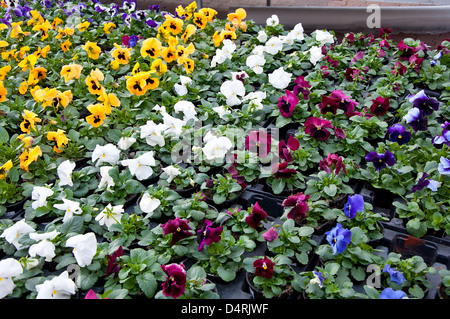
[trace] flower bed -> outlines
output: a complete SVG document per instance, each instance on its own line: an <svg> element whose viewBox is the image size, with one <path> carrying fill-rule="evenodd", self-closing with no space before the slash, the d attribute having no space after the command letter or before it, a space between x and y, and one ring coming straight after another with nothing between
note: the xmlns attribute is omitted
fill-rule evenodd
<svg viewBox="0 0 450 319"><path fill-rule="evenodd" d="M0 116L0 234L0 297L5 298L70 298L153 299L277 298L300 299L331 298L444 298L448 283L450 218L448 214L450 171L449 74L450 42L444 41L434 50L421 41L408 38L395 44L388 29L381 29L379 36L348 32L340 44L332 31L318 30L306 35L300 23L286 31L276 15L269 17L265 26L255 25L240 8L221 21L214 9L179 6L174 13L161 12L158 5L137 11L134 1L124 1L123 5L56 1L22 3L3 0L1 8Z"/></svg>

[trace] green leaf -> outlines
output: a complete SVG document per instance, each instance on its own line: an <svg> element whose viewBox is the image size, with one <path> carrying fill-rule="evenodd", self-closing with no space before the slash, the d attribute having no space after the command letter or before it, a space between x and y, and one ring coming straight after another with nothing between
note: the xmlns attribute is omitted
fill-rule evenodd
<svg viewBox="0 0 450 319"><path fill-rule="evenodd" d="M329 184L331 185L326 185L324 188L324 192L330 197L334 197L336 195L337 191L337 186L334 184Z"/></svg>
<svg viewBox="0 0 450 319"><path fill-rule="evenodd" d="M76 233L80 234L82 232L83 228L83 218L80 216L74 216L67 220L61 227L61 232L67 234L72 233Z"/></svg>
<svg viewBox="0 0 450 319"><path fill-rule="evenodd" d="M281 178L277 179L275 179L272 183L272 189L275 195L276 194L280 194L284 189L285 185L285 181Z"/></svg>
<svg viewBox="0 0 450 319"><path fill-rule="evenodd" d="M229 282L235 279L236 275L236 273L234 270L223 268L225 267L221 266L217 268L217 272L218 274L224 281Z"/></svg>
<svg viewBox="0 0 450 319"><path fill-rule="evenodd" d="M137 276L136 279L137 282L142 291L145 293L146 297L151 298L154 296L158 285L157 286L157 281L154 276L150 273L146 272Z"/></svg>
<svg viewBox="0 0 450 319"><path fill-rule="evenodd" d="M10 138L8 132L7 133L6 129L1 126L0 127L0 144L6 144L8 143Z"/></svg>
<svg viewBox="0 0 450 319"><path fill-rule="evenodd" d="M425 222L421 222L418 218L414 218L410 220L409 220L406 225L406 228L408 232L409 233L415 237L419 238L423 236L424 236L427 231L427 227Z"/></svg>

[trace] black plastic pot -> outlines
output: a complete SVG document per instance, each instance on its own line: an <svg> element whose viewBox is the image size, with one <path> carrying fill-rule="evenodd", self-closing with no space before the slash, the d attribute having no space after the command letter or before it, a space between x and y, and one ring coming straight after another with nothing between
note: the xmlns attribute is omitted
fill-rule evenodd
<svg viewBox="0 0 450 319"><path fill-rule="evenodd" d="M438 248L437 245L427 240L419 239L409 235L399 233L394 236L391 250L396 253L400 253L404 258L409 258L417 255L422 257L427 265L430 266L435 262Z"/></svg>

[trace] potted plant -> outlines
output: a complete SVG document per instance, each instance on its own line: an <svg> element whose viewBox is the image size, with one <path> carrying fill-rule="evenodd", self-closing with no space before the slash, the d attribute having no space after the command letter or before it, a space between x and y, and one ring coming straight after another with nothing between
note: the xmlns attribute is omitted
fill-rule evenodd
<svg viewBox="0 0 450 319"><path fill-rule="evenodd" d="M288 195L297 192L301 189L304 189L305 185L304 181L305 179L301 172L297 170L291 162L285 162L277 163L273 164L271 168L271 172L265 172L260 175L261 178L266 178L266 184L272 191L275 195Z"/></svg>
<svg viewBox="0 0 450 319"><path fill-rule="evenodd" d="M225 226L219 226L207 220L204 225L197 233L197 241L199 245L197 250L191 254L194 261L194 265L202 267L205 269L208 275L213 277L218 276L222 282L229 282L235 279L237 272L241 269L245 251L252 251L256 246L255 242L245 235L241 235L238 239L234 238L231 231Z"/></svg>
<svg viewBox="0 0 450 319"><path fill-rule="evenodd" d="M243 263L246 273L246 279L254 299L287 299L295 297L295 292L291 284L291 282L294 277L295 271L290 267L291 260L282 254L279 254L272 258L266 256L246 257Z"/></svg>
<svg viewBox="0 0 450 319"><path fill-rule="evenodd" d="M201 190L206 196L208 202L213 205L218 206L218 208L222 208L231 205L236 202L239 196L242 191L241 185L229 174L221 175L223 174L217 174L211 179L206 179L201 186Z"/></svg>
<svg viewBox="0 0 450 319"><path fill-rule="evenodd" d="M174 165L170 165L162 169L163 171L160 176L159 184L169 188L178 192L181 196L186 197L190 196L194 192L195 192L208 176L203 173L197 173L194 167L190 166L183 168L176 164Z"/></svg>
<svg viewBox="0 0 450 319"><path fill-rule="evenodd" d="M150 186L143 192L138 200L138 204L134 208L136 213L141 214L146 214L144 218L158 219L162 217L166 218L173 216L174 213L172 208L180 197L178 193L161 185L156 186Z"/></svg>
<svg viewBox="0 0 450 319"><path fill-rule="evenodd" d="M311 227L307 226L298 227L292 219L287 219L281 224L276 224L272 223L270 228L263 234L263 238L266 242L267 248L267 254L271 257L279 254L287 257L294 261L299 265L305 266L311 258L314 248L318 244L311 236L315 230Z"/></svg>
<svg viewBox="0 0 450 319"><path fill-rule="evenodd" d="M196 193L192 194L190 198L179 199L173 206L174 216L189 220L197 227L202 226L205 219L215 220L219 214L218 209L211 205L206 202L206 197L201 191Z"/></svg>

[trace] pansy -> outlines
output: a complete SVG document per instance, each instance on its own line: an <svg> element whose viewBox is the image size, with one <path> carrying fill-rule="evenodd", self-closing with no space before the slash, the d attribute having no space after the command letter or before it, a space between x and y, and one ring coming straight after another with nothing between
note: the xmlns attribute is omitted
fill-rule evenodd
<svg viewBox="0 0 450 319"><path fill-rule="evenodd" d="M65 212L62 222L64 223L68 221L69 219L73 217L73 214L82 214L82 210L79 202L67 199L68 198L62 198L63 203L53 205L54 208L61 210Z"/></svg>
<svg viewBox="0 0 450 319"><path fill-rule="evenodd" d="M278 238L279 235L278 234L277 230L273 227L272 227L266 231L263 235L264 240L271 242Z"/></svg>
<svg viewBox="0 0 450 319"><path fill-rule="evenodd" d="M118 44L114 43L114 48L115 49L111 50L111 56L120 64L128 64L131 57L132 48L121 48Z"/></svg>
<svg viewBox="0 0 450 319"><path fill-rule="evenodd" d="M299 192L299 193L292 195L288 196L283 202L281 207L292 207L287 214L287 218L292 219L305 218L307 217L307 213L309 209L308 201L310 197L310 195L306 195L302 193L304 192Z"/></svg>
<svg viewBox="0 0 450 319"><path fill-rule="evenodd" d="M272 55L274 55L281 51L283 47L283 43L281 39L278 37L274 37L276 36L272 37L266 42L264 47L264 51Z"/></svg>
<svg viewBox="0 0 450 319"><path fill-rule="evenodd" d="M271 145L271 135L266 132L262 130L256 131L251 131L245 140L245 145L246 149L253 153L257 153L260 158L264 158L270 153Z"/></svg>
<svg viewBox="0 0 450 319"><path fill-rule="evenodd" d="M148 38L143 41L142 44L140 51L142 57L146 59L147 55L154 59L158 58L161 54L162 50L162 44L160 40L156 38L152 37L153 38Z"/></svg>
<svg viewBox="0 0 450 319"><path fill-rule="evenodd" d="M387 150L385 153L377 153L376 151L372 151L368 153L365 157L366 162L371 162L377 170L378 172L382 169L386 167L387 165L392 166L395 164L395 159L394 154Z"/></svg>
<svg viewBox="0 0 450 319"><path fill-rule="evenodd" d="M86 44L85 44L81 46L87 53L89 58L96 60L98 59L101 52L101 48L95 42L87 41Z"/></svg>
<svg viewBox="0 0 450 319"><path fill-rule="evenodd" d="M383 269L383 273L388 273L390 276L390 280L398 285L400 285L405 279L404 274L392 267L388 264L386 264Z"/></svg>
<svg viewBox="0 0 450 319"><path fill-rule="evenodd" d="M334 36L330 32L323 30L315 30L314 32L315 40L321 43L319 44L322 46L329 43L334 43Z"/></svg>
<svg viewBox="0 0 450 319"><path fill-rule="evenodd" d="M51 262L56 255L55 252L56 247L52 240L56 238L60 233L55 230L45 233L38 233L34 232L29 234L29 238L39 242L30 246L28 252L31 257L35 257L37 256L44 257L46 262Z"/></svg>
<svg viewBox="0 0 450 319"><path fill-rule="evenodd" d="M339 107L340 101L340 99L336 97L335 98L327 96L328 95L322 95L321 98L321 104L320 102L318 106L319 108L321 113L325 115L325 114L329 113L336 114Z"/></svg>
<svg viewBox="0 0 450 319"><path fill-rule="evenodd" d="M114 274L115 279L118 275L121 268L120 264L116 260L122 256L123 256L124 252L123 248L124 247L120 246L119 247L112 255L105 255L108 259L107 267L105 276L107 277L112 274Z"/></svg>
<svg viewBox="0 0 450 319"><path fill-rule="evenodd" d="M287 162L291 162L293 159L291 152L292 151L297 151L300 146L300 141L292 136L291 134L288 139L287 143L283 140L279 142L279 157L283 160Z"/></svg>
<svg viewBox="0 0 450 319"><path fill-rule="evenodd" d="M121 164L128 167L130 171L130 173L134 176L139 180L145 180L149 178L149 177L153 175L153 171L152 167L156 167L156 162L154 156L154 151L149 151L145 153L134 159L130 159L122 160Z"/></svg>
<svg viewBox="0 0 450 319"><path fill-rule="evenodd" d="M441 156L439 165L438 166L438 170L441 175L450 175L450 160L442 156Z"/></svg>
<svg viewBox="0 0 450 319"><path fill-rule="evenodd" d="M73 280L69 278L68 271L64 271L58 276L54 277L50 280L46 280L41 284L35 286L37 292L36 299L70 299L76 292L77 287Z"/></svg>
<svg viewBox="0 0 450 319"><path fill-rule="evenodd" d="M124 212L124 210L123 205L117 205L113 206L109 203L95 218L95 219L99 224L101 226L105 225L108 229L109 230L112 225L115 224L120 224L122 216Z"/></svg>
<svg viewBox="0 0 450 319"><path fill-rule="evenodd" d="M173 263L168 265L161 265L161 269L164 271L167 276L165 281L162 285L163 289L162 288L162 293L167 297L177 298L181 297L184 293L186 288L186 272L182 264L181 265Z"/></svg>
<svg viewBox="0 0 450 319"><path fill-rule="evenodd" d="M266 32L264 31L266 30L260 30L258 33L256 38L262 43L265 43L267 41L268 37Z"/></svg>
<svg viewBox="0 0 450 319"><path fill-rule="evenodd" d="M261 224L261 221L265 220L268 216L266 212L261 208L258 202L257 202L253 205L252 209L251 214L245 218L246 223L251 227L255 229L258 229Z"/></svg>
<svg viewBox="0 0 450 319"><path fill-rule="evenodd" d="M286 89L285 90L285 95L281 96L278 101L277 105L279 109L282 116L285 117L291 117L299 101L297 94L295 94L290 91Z"/></svg>
<svg viewBox="0 0 450 319"><path fill-rule="evenodd" d="M136 138L132 137L130 137L122 136L117 143L117 146L122 150L127 150L137 141Z"/></svg>
<svg viewBox="0 0 450 319"><path fill-rule="evenodd" d="M175 136L179 136L182 134L182 130L183 126L187 123L184 120L176 118L167 113L162 113L163 117L163 124L166 128L165 130L165 134L169 134L171 133L175 135Z"/></svg>
<svg viewBox="0 0 450 319"><path fill-rule="evenodd" d="M147 213L146 218L152 214L159 207L161 203L161 201L157 198L152 197L148 192L145 192L142 196L139 202L139 208L140 208L142 212Z"/></svg>
<svg viewBox="0 0 450 319"><path fill-rule="evenodd" d="M432 141L434 146L439 149L442 149L443 144L444 144L450 147L450 122L446 121L440 126L443 128L441 135L438 135L434 137Z"/></svg>
<svg viewBox="0 0 450 319"><path fill-rule="evenodd" d="M22 236L30 233L35 232L34 228L28 224L27 224L25 219L21 219L20 221L16 222L11 226L5 229L1 235L0 236L1 238L5 238L6 241L10 244L11 244L18 250L22 249L24 247L19 241L22 237Z"/></svg>
<svg viewBox="0 0 450 319"><path fill-rule="evenodd" d="M273 277L274 267L275 263L266 256L263 257L265 258L256 259L253 263L254 268L255 266L255 276L263 277L264 278L270 279Z"/></svg>
<svg viewBox="0 0 450 319"><path fill-rule="evenodd" d="M97 145L92 153L92 159L91 157L92 162L96 162L97 167L103 164L104 163L108 163L112 165L113 165L117 164L120 158L120 150L113 144L109 143L103 146L101 145Z"/></svg>
<svg viewBox="0 0 450 319"><path fill-rule="evenodd" d="M428 118L424 115L423 111L416 107L414 107L409 110L407 114L403 116L403 118L407 123L411 125L411 126L415 132L420 131L424 131L428 129Z"/></svg>
<svg viewBox="0 0 450 319"><path fill-rule="evenodd" d="M332 98L336 98L340 100L338 106L339 109L343 110L344 114L348 115L348 116L354 111L356 107L359 103L355 101L349 96L345 95L341 90L333 90L331 93L330 97Z"/></svg>
<svg viewBox="0 0 450 319"><path fill-rule="evenodd" d="M216 160L222 160L227 153L233 145L230 139L223 136L217 137L213 135L208 140L202 150L207 160L211 161Z"/></svg>
<svg viewBox="0 0 450 319"><path fill-rule="evenodd" d="M407 131L406 132L406 127L398 123L395 124L388 128L389 136L390 141L395 142L396 142L400 145L406 144L410 141L411 137L411 132Z"/></svg>
<svg viewBox="0 0 450 319"><path fill-rule="evenodd" d="M190 232L192 230L188 223L188 221L180 219L179 217L174 218L176 219L172 219L163 224L159 225L162 227L163 231L163 235L166 236L170 234L172 235L171 239L170 246L172 246L179 242L182 239L190 237L194 235L194 233Z"/></svg>
<svg viewBox="0 0 450 319"><path fill-rule="evenodd" d="M381 293L379 299L408 299L407 295L406 294L403 290L395 290L389 287L390 288L385 288Z"/></svg>
<svg viewBox="0 0 450 319"><path fill-rule="evenodd" d="M332 122L325 119L314 117L310 117L305 121L304 125L305 129L305 133L309 134L312 137L317 139L321 141L325 141L330 137L331 133L331 132L327 130L333 128Z"/></svg>
<svg viewBox="0 0 450 319"><path fill-rule="evenodd" d="M345 175L346 174L347 174L345 165L343 162L342 157L337 154L334 154L328 153L327 157L323 160L320 160L319 164L320 168L330 174L333 170L336 175L338 175L341 170L341 168Z"/></svg>
<svg viewBox="0 0 450 319"><path fill-rule="evenodd" d="M180 75L180 80L181 84L175 83L174 85L174 89L179 96L182 96L188 93L188 85L192 83L192 79L186 76Z"/></svg>
<svg viewBox="0 0 450 319"><path fill-rule="evenodd" d="M54 145L53 144L53 149L56 153L60 153L64 150L62 150L67 144L69 140L68 139L64 133L66 131L59 129L56 131L49 131L47 134L47 138L49 141L53 141Z"/></svg>
<svg viewBox="0 0 450 319"><path fill-rule="evenodd" d="M341 224L337 222L337 224L334 228L329 231L325 232L326 238L326 239L331 246L334 254L338 254L344 252L351 241L351 238L352 234L350 230L343 228Z"/></svg>
<svg viewBox="0 0 450 319"><path fill-rule="evenodd" d="M429 179L429 174L428 174L425 172L423 172L421 177L416 184L412 187L411 192L413 192L413 193L426 187L432 190L433 191L437 191L441 184L441 183L432 179Z"/></svg>
<svg viewBox="0 0 450 319"><path fill-rule="evenodd" d="M223 227L221 226L215 227L211 227L215 224L207 219L206 219L203 226L202 227L197 233L197 242L199 245L198 250L199 252L203 251L206 245L210 245L212 243L216 243L220 241L221 239L221 235L223 231Z"/></svg>
<svg viewBox="0 0 450 319"><path fill-rule="evenodd" d="M314 278L310 280L309 284L318 284L321 289L323 286L324 279L323 274L319 271L313 271Z"/></svg>
<svg viewBox="0 0 450 319"><path fill-rule="evenodd" d="M420 90L417 94L408 96L408 98L409 102L413 104L413 107L417 108L422 111L424 116L428 116L432 114L434 109L436 112L439 108L439 101L438 101L434 98L430 98L425 94L424 90Z"/></svg>
<svg viewBox="0 0 450 319"><path fill-rule="evenodd" d="M38 123L42 121L42 120L38 118L36 113L33 112L25 109L22 114L23 120L20 125L21 131L25 133L30 134L32 130L36 130L36 123Z"/></svg>
<svg viewBox="0 0 450 319"><path fill-rule="evenodd" d="M169 183L171 183L175 177L182 173L181 172L180 169L172 165L168 165L170 166L165 167L162 169L167 176L168 176L167 181Z"/></svg>
<svg viewBox="0 0 450 319"><path fill-rule="evenodd" d="M38 158L42 156L42 151L39 146L37 146L33 148L28 149L30 150L25 149L22 153L19 158L20 160L20 168L24 170L29 171L29 165L33 162L37 161Z"/></svg>
<svg viewBox="0 0 450 319"><path fill-rule="evenodd" d="M33 209L37 209L37 208L46 206L47 204L47 198L53 195L54 191L51 189L46 187L40 186L34 186L32 191L31 198L33 200L31 205Z"/></svg>
<svg viewBox="0 0 450 319"><path fill-rule="evenodd" d="M385 115L390 107L390 105L389 98L387 97L384 98L380 96L379 95L376 99L372 99L372 105L370 106L370 110L372 113L373 114L377 116L381 116Z"/></svg>
<svg viewBox="0 0 450 319"><path fill-rule="evenodd" d="M92 232L88 232L90 233L76 235L69 238L66 242L66 247L70 247L74 248L72 251L78 265L81 267L89 266L92 262L92 260L97 251L97 240L95 234Z"/></svg>
<svg viewBox="0 0 450 319"><path fill-rule="evenodd" d="M223 82L220 88L220 92L225 96L227 105L232 106L238 105L242 103L241 98L240 100L239 96L242 97L245 95L245 89L244 85L241 81L237 80L225 80L227 81Z"/></svg>
<svg viewBox="0 0 450 319"><path fill-rule="evenodd" d="M277 15L275 14L272 15L268 18L266 20L266 25L269 26L273 27L278 25L279 23L279 19Z"/></svg>
<svg viewBox="0 0 450 319"><path fill-rule="evenodd" d="M264 56L257 54L251 54L253 55L249 55L246 59L246 66L252 69L252 71L256 74L261 74L263 71L263 67L266 61L264 57Z"/></svg>
<svg viewBox="0 0 450 319"><path fill-rule="evenodd" d="M296 78L297 79L293 82L297 85L294 86L293 93L298 96L299 96L301 93L304 100L308 100L309 99L310 91L311 86L309 82L304 79L304 76L300 76Z"/></svg>
<svg viewBox="0 0 450 319"><path fill-rule="evenodd" d="M359 194L355 194L353 195L348 197L347 203L344 206L344 213L348 218L353 219L356 215L358 212L362 212L364 209L365 204L364 203L364 197Z"/></svg>
<svg viewBox="0 0 450 319"><path fill-rule="evenodd" d="M308 51L304 52L304 54L308 54L309 53L310 58L310 62L314 65L315 65L325 56L322 54L322 50L321 47L317 46L312 46Z"/></svg>
<svg viewBox="0 0 450 319"><path fill-rule="evenodd" d="M98 188L101 189L106 185L106 189L111 192L112 192L112 188L115 184L115 183L113 179L109 174L109 170L113 168L113 166L104 166L100 167L100 174L101 178L99 184L98 183Z"/></svg>
<svg viewBox="0 0 450 319"><path fill-rule="evenodd" d="M61 70L60 73L61 77L63 77L66 83L71 80L74 79L79 79L81 75L81 71L83 68L83 66L75 63L71 63L73 64L64 65Z"/></svg>
<svg viewBox="0 0 450 319"><path fill-rule="evenodd" d="M274 87L278 89L284 89L289 85L291 81L292 73L286 72L283 68L282 66L281 66L268 75L269 83Z"/></svg>
<svg viewBox="0 0 450 319"><path fill-rule="evenodd" d="M22 275L23 271L22 266L19 261L14 258L1 259L0 264L0 300L7 296L13 293L14 289L15 289L16 285L13 280L15 276L16 277Z"/></svg>
<svg viewBox="0 0 450 319"><path fill-rule="evenodd" d="M275 178L275 179L286 178L290 178L296 175L297 175L297 171L293 168L288 168L289 163L287 162L283 162L281 163L277 163L272 166L272 170L271 171Z"/></svg>
<svg viewBox="0 0 450 319"><path fill-rule="evenodd" d="M158 145L162 148L165 144L165 140L164 137L162 133L167 129L167 126L162 123L158 124L156 124L152 121L147 121L147 123L146 124L141 126L140 129L140 136L141 138L145 138L148 145L153 146Z"/></svg>
<svg viewBox="0 0 450 319"><path fill-rule="evenodd" d="M175 113L183 112L183 121L187 122L188 120L192 119L197 120L196 115L197 114L195 105L190 101L181 100L177 102L176 102L173 108L174 108Z"/></svg>

